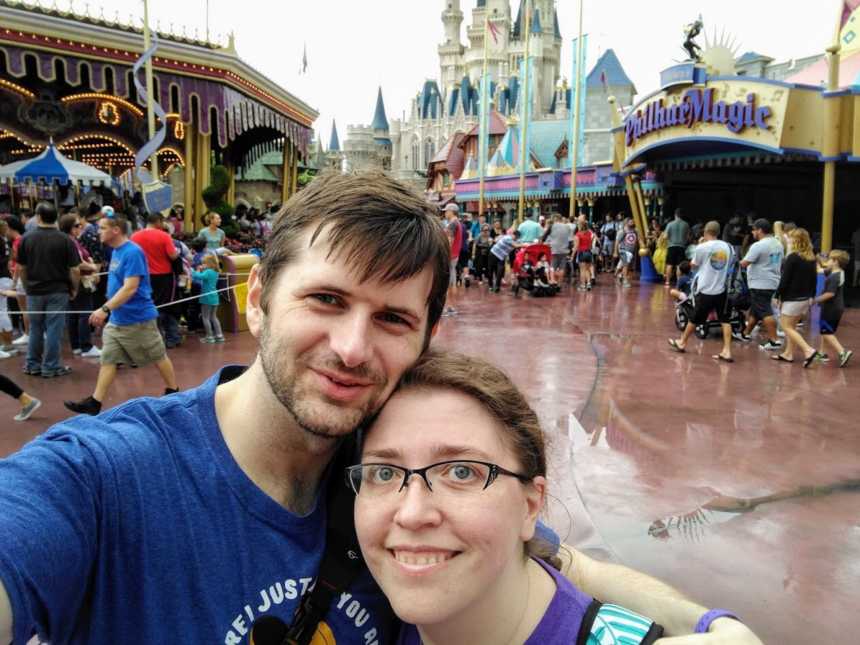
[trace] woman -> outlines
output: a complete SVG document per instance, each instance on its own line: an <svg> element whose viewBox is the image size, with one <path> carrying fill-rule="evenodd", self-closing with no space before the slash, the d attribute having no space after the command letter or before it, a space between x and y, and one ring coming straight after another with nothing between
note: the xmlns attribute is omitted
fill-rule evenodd
<svg viewBox="0 0 860 645"><path fill-rule="evenodd" d="M592 248L594 241L594 236L593 232L589 230L586 222L580 220L577 225L578 229L575 236L576 261L580 269L579 273L580 283L578 289L579 291L591 290L594 276L593 271L593 255Z"/></svg>
<svg viewBox="0 0 860 645"><path fill-rule="evenodd" d="M797 330L797 326L801 319L808 314L817 286L817 266L809 234L805 229L795 228L787 234L789 251L784 262L780 283L775 295L781 302L780 313L780 323L785 335L786 341L784 351L771 357L775 361L794 363L794 346L799 347L803 353L803 364L806 369L811 365L817 354Z"/></svg>
<svg viewBox="0 0 860 645"><path fill-rule="evenodd" d="M24 392L15 382L0 373L0 391L17 400L21 406L19 413L12 418L19 422L28 420L32 415L42 405L42 401Z"/></svg>
<svg viewBox="0 0 860 645"><path fill-rule="evenodd" d="M223 247L226 236L225 232L219 228L221 222L221 218L219 214L211 211L207 216L207 227L200 231L200 237L206 241L206 247L208 251L214 252Z"/></svg>
<svg viewBox="0 0 860 645"><path fill-rule="evenodd" d="M491 283L489 277L489 262L490 250L493 244L490 234L490 226L486 223L481 225L479 234L475 240L472 257L474 277L480 285L486 275L489 283Z"/></svg>
<svg viewBox="0 0 860 645"><path fill-rule="evenodd" d="M596 611L599 605L568 582L547 560L552 549L536 537L536 525L547 491L545 447L537 416L505 374L485 361L460 355L429 352L409 371L365 436L361 464L347 468L348 481L356 493L355 526L367 566L404 624L398 644L480 645L484 643L570 644L586 642L580 631L589 609ZM624 642L651 642L662 634L661 628L637 616L637 639ZM421 431L404 432L410 426Z"/></svg>
<svg viewBox="0 0 860 645"><path fill-rule="evenodd" d="M69 302L69 311L75 311L92 312L94 308L93 301L93 296L98 280L98 265L94 264L89 253L79 240L84 228L84 223L78 215L70 213L62 216L59 221L59 229L73 240L81 260L79 267L81 279L76 297ZM100 349L91 343L91 331L89 323L89 313L84 314L67 314L67 327L69 339L73 354L86 358L99 358L101 354Z"/></svg>

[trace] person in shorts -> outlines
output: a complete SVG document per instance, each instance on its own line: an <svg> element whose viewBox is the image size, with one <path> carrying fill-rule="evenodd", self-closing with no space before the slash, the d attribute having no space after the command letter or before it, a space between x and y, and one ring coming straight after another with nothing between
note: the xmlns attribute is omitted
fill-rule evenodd
<svg viewBox="0 0 860 645"><path fill-rule="evenodd" d="M682 210L679 207L675 212L673 221L668 224L665 232L668 239L668 245L666 257L664 278L666 286L670 286L675 276L675 270L685 259L686 248L690 237L690 227L683 218Z"/></svg>
<svg viewBox="0 0 860 645"><path fill-rule="evenodd" d="M766 340L760 347L768 351L780 348L782 344L777 335L772 302L780 282L784 252L782 244L773 236L770 222L765 219L757 219L753 224L752 233L756 241L750 248L740 264L747 272L747 280L750 291L751 305L745 329L734 335L736 340L748 343L751 339L750 335L756 323L761 323Z"/></svg>
<svg viewBox="0 0 860 645"><path fill-rule="evenodd" d="M712 312L716 312L722 329L723 343L722 352L711 357L715 360L730 363L734 362L731 353L731 332L730 317L727 305L727 286L729 271L732 264L733 252L732 247L726 242L719 240L720 226L718 222L712 221L706 224L704 231L704 242L698 245L691 266L697 270L694 286L694 313L692 318L687 324L680 339L672 339L668 341L671 348L677 352L685 353L687 342L697 326L706 322Z"/></svg>
<svg viewBox="0 0 860 645"><path fill-rule="evenodd" d="M850 256L844 250L832 250L823 266L827 274L823 293L814 299L814 303L821 305L820 322L820 328L821 342L818 359L828 363L829 358L825 351L825 346L830 346L836 353L840 367L846 367L853 355L853 351L844 349L836 336L840 321L845 309L843 291L845 280L845 269L849 266Z"/></svg>
<svg viewBox="0 0 860 645"><path fill-rule="evenodd" d="M107 302L90 315L89 323L96 327L104 327L100 369L94 393L83 400L63 402L66 408L76 413L94 415L99 413L120 364L143 366L154 363L165 383L165 395L179 392L172 363L167 356L165 345L157 325L158 311L153 302L146 257L142 249L127 238L126 231L126 219L113 214L113 217L103 217L99 223L101 241L112 249L108 278Z"/></svg>

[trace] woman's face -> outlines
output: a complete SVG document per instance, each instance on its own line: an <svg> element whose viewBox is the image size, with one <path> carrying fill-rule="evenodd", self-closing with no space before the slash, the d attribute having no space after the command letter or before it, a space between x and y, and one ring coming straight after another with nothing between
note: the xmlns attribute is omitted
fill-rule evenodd
<svg viewBox="0 0 860 645"><path fill-rule="evenodd" d="M442 622L474 607L495 584L502 584L522 562L524 542L531 539L543 499L546 481L540 476L528 485L513 477L501 475L484 490L454 492L437 483L432 493L419 475L412 475L403 491L376 495L363 491L356 496L355 523L360 544L369 569L401 619L412 624L428 625ZM519 462L502 437L503 428L475 399L448 389L412 388L397 392L387 403L366 437L361 463L385 463L415 469L454 458L490 462L515 473L522 471Z"/></svg>

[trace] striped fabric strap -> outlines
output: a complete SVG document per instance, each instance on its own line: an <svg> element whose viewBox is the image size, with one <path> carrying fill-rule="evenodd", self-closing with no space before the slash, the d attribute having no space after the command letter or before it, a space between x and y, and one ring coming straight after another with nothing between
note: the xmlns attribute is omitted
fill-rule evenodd
<svg viewBox="0 0 860 645"><path fill-rule="evenodd" d="M585 616L583 627L588 626L587 638L583 640L586 635L584 629L578 642L587 645L650 645L663 635L663 628L647 618L617 605L609 604L604 604L594 601Z"/></svg>

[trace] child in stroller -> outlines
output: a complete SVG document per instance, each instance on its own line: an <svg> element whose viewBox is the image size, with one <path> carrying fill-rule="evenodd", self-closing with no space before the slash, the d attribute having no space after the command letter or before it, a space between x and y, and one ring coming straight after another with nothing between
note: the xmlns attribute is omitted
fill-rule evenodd
<svg viewBox="0 0 860 645"><path fill-rule="evenodd" d="M514 264L514 282L512 288L516 296L521 288L528 292L534 297L551 297L556 295L560 289L559 284L549 281L549 264L547 259L550 254L550 247L542 244L533 244L522 248L517 252Z"/></svg>

